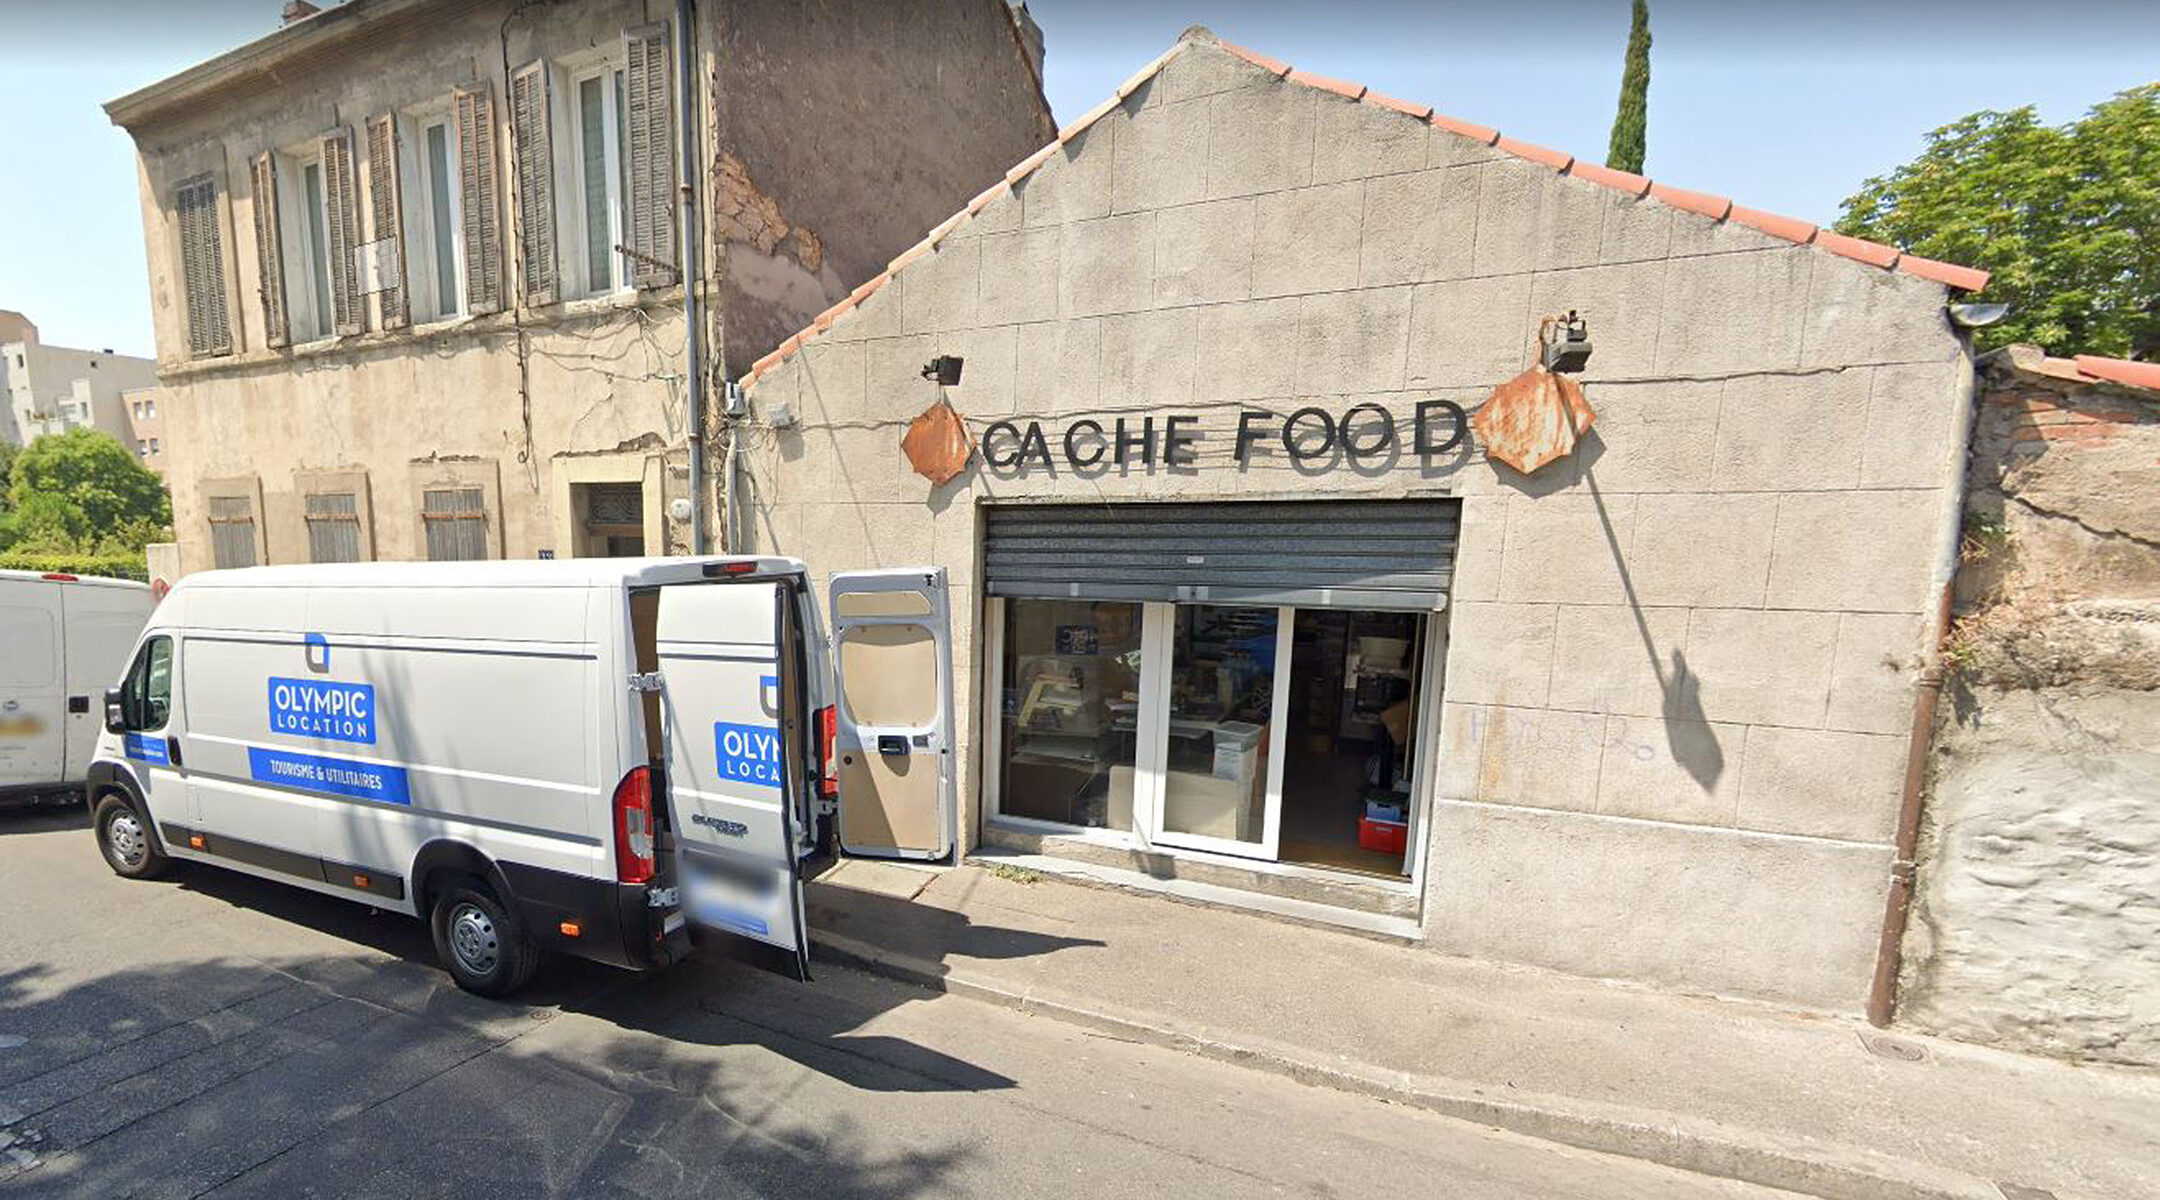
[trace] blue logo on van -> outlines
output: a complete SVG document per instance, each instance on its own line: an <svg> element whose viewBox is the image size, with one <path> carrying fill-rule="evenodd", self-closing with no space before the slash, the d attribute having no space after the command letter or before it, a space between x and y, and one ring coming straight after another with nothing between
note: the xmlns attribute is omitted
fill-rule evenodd
<svg viewBox="0 0 2160 1200"><path fill-rule="evenodd" d="M374 689L372 685L275 677L268 679L269 728L272 732L349 742L373 744L376 740Z"/></svg>
<svg viewBox="0 0 2160 1200"><path fill-rule="evenodd" d="M167 740L161 737L130 733L123 736L123 748L125 757L157 765L170 765L170 757Z"/></svg>
<svg viewBox="0 0 2160 1200"><path fill-rule="evenodd" d="M400 804L410 804L408 774L404 767L252 747L248 750L251 778L255 781L314 793Z"/></svg>
<svg viewBox="0 0 2160 1200"><path fill-rule="evenodd" d="M780 737L777 728L768 726L715 722L717 768L720 779L778 789L781 785Z"/></svg>

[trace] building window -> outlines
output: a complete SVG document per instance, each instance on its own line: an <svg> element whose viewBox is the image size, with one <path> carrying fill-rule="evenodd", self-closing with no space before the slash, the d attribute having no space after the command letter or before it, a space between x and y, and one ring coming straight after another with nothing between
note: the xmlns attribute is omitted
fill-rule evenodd
<svg viewBox="0 0 2160 1200"><path fill-rule="evenodd" d="M258 564L256 529L252 498L244 496L211 496L207 502L214 566L219 569L254 566Z"/></svg>
<svg viewBox="0 0 2160 1200"><path fill-rule="evenodd" d="M302 169L303 216L306 276L309 282L311 333L317 339L331 336L333 329L328 250L328 223L321 162L307 163Z"/></svg>
<svg viewBox="0 0 2160 1200"><path fill-rule="evenodd" d="M146 400L144 404L146 418L154 419L157 415L156 406L154 400Z"/></svg>
<svg viewBox="0 0 2160 1200"><path fill-rule="evenodd" d="M416 319L439 320L460 316L465 311L461 196L458 172L459 151L456 126L446 110L410 118L418 137L400 140L407 150L406 178L417 185L406 194L408 288Z"/></svg>
<svg viewBox="0 0 2160 1200"><path fill-rule="evenodd" d="M153 455L161 453L160 443L160 439L153 436L150 440L150 451Z"/></svg>
<svg viewBox="0 0 2160 1200"><path fill-rule="evenodd" d="M422 515L428 560L433 561L482 560L488 558L488 532L483 490L478 487L427 488L423 493Z"/></svg>
<svg viewBox="0 0 2160 1200"><path fill-rule="evenodd" d="M576 172L574 227L579 240L575 260L581 268L584 294L595 295L620 289L628 283L615 247L623 242L622 185L623 99L624 75L621 69L607 65L573 77L572 100L573 109L571 160Z"/></svg>
<svg viewBox="0 0 2160 1200"><path fill-rule="evenodd" d="M320 563L361 561L360 523L356 494L352 492L311 493L305 497L305 520L309 539L310 561Z"/></svg>
<svg viewBox="0 0 2160 1200"><path fill-rule="evenodd" d="M1138 602L1017 599L1007 600L1003 658L1002 746L1000 811L1006 815L1066 825L1132 830L1143 617Z"/></svg>
<svg viewBox="0 0 2160 1200"><path fill-rule="evenodd" d="M584 557L636 557L646 554L644 530L644 487L639 482L573 484L578 512L583 524L583 543L577 552Z"/></svg>

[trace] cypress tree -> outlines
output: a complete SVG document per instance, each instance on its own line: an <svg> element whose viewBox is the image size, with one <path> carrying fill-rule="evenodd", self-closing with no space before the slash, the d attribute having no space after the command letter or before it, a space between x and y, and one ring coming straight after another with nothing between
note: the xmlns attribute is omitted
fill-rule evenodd
<svg viewBox="0 0 2160 1200"><path fill-rule="evenodd" d="M1612 128L1606 165L1614 169L1639 174L1643 173L1646 150L1646 111L1650 69L1649 58L1651 41L1646 0L1633 0L1632 21L1616 116Z"/></svg>

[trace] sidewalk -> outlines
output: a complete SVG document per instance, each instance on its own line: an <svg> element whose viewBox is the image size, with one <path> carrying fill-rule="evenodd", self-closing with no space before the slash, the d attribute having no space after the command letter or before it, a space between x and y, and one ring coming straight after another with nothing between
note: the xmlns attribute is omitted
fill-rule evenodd
<svg viewBox="0 0 2160 1200"><path fill-rule="evenodd" d="M1398 945L1150 896L970 865L940 872L851 860L810 885L810 919L819 955L1047 1017L1597 1150L1831 1198L1946 1197L2020 1200L2160 1197L2160 1077L2115 1068L2079 1067L1900 1032L1881 1034L1858 1020L1798 1014L1742 1002L1686 997L1455 958Z"/></svg>

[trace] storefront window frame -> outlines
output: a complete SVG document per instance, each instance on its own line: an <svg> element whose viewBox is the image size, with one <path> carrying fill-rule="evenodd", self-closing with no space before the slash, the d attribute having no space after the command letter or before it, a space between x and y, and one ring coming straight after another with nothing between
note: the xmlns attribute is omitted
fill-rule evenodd
<svg viewBox="0 0 2160 1200"><path fill-rule="evenodd" d="M1415 758L1408 816L1406 874L1403 879L1379 878L1324 867L1153 841L1150 836L1161 794L1159 782L1136 786L1131 831L1063 823L1002 812L1004 663L1008 597L983 597L984 664L979 733L982 752L979 781L981 827L1082 842L1129 851L1168 854L1207 863L1405 895L1422 896L1427 882L1430 819L1442 800L1437 794L1445 660L1449 643L1448 614L1443 608L1429 613L1421 660L1417 666L1420 695L1431 698L1419 710L1413 735L1426 750ZM1141 602L1143 622L1165 620L1177 602ZM1160 769L1142 752L1135 770ZM1165 617L1151 617L1159 605Z"/></svg>

